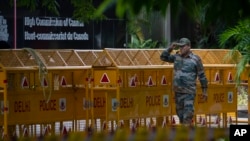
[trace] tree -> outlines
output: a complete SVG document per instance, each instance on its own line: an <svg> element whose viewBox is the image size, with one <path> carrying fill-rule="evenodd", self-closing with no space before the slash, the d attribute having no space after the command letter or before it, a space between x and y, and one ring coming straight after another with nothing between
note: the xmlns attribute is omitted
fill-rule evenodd
<svg viewBox="0 0 250 141"><path fill-rule="evenodd" d="M237 50L242 53L242 57L237 65L237 71L236 76L237 84L240 84L240 75L244 72L246 65L250 63L250 11L249 7L250 5L250 1L240 0L233 1L223 0L158 0L147 0L143 1L137 0L105 0L102 4L97 11L97 15L98 14L102 13L108 5L116 3L116 13L120 18L127 14L133 14L137 15L141 9L145 8L148 13L152 10L156 10L160 11L164 16L169 3L171 6L171 16L177 17L181 9L196 23L196 35L198 44L202 47L207 46L215 46L225 48L232 48L232 52L227 56L234 57Z"/></svg>
<svg viewBox="0 0 250 141"><path fill-rule="evenodd" d="M116 15L121 18L128 14L131 15L136 15L140 14L141 10L144 9L145 9L147 13L149 13L153 10L162 11L160 12L164 15L166 14L166 10L171 0L143 0L145 1L137 0L104 0L100 6L98 8L96 12L96 15L100 15L102 13L111 5L115 4L116 6Z"/></svg>
<svg viewBox="0 0 250 141"><path fill-rule="evenodd" d="M249 65L250 63L250 19L243 19L245 20L240 20L236 26L229 28L226 30L219 36L220 46L224 47L227 46L233 46L233 50L232 51L228 56L233 58L235 59L239 59L238 58L234 58L235 57L236 51L240 51L242 53L242 57L241 57L239 62L237 65L237 66L236 78L238 86L241 82L241 75L245 70L246 65Z"/></svg>
<svg viewBox="0 0 250 141"><path fill-rule="evenodd" d="M180 13L186 13L190 19L194 22L195 26L194 25L193 31L195 34L195 43L198 48L218 48L218 35L222 33L227 27L231 27L235 25L238 20L248 17L250 17L250 1L240 0L233 1L223 0L157 0L143 0L145 1L137 0L100 0L98 5L94 5L92 0L67 0L72 4L74 8L73 17L81 21L86 22L93 20L98 20L105 19L104 13L112 6L115 6L115 12L118 18L127 18L131 16L139 15L143 8L147 13L151 13L153 11L158 11L164 16L166 15L166 11L170 4L171 16L175 18L172 19L178 19ZM17 0L18 6L27 7L33 10L39 7L45 8L57 15L59 14L58 10L60 9L60 0ZM12 5L14 0L11 0Z"/></svg>
<svg viewBox="0 0 250 141"><path fill-rule="evenodd" d="M110 7L115 5L116 9L115 11L117 16L120 18L127 18L139 15L143 8L147 13L151 13L153 11L159 11L164 17L167 9L170 4L171 12L171 16L177 19L181 12L184 12L192 19L196 26L194 28L195 37L195 41L199 48L216 48L220 47L218 41L218 37L226 28L235 26L239 20L250 17L250 1L240 0L235 1L221 0L155 0L143 0L145 1L137 0L106 0L100 1L100 5L95 7L92 0L69 0L74 7L74 12L73 17L79 20L86 22L90 20L103 19L106 17L102 14ZM18 6L26 7L33 10L40 6L49 10L57 15L59 14L58 9L60 9L60 4L57 2L61 0L17 0ZM9 3L13 4L13 0Z"/></svg>
<svg viewBox="0 0 250 141"><path fill-rule="evenodd" d="M94 13L95 13L97 8L94 5L93 0L68 0L68 1L74 8L72 17L80 21L87 22L88 22L92 20L98 20L105 19L105 15L101 14L97 17ZM60 4L66 1L56 0L16 0L16 3L17 7L25 7L31 11L33 11L37 9L44 9L51 13L51 14L56 16L60 16L60 11L64 10L65 9L60 9ZM11 6L14 6L14 0L10 0L10 2L9 2Z"/></svg>
<svg viewBox="0 0 250 141"><path fill-rule="evenodd" d="M186 13L193 21L196 25L194 29L195 37L196 41L195 41L199 48L219 48L218 41L218 35L224 31L227 27L234 26L237 22L239 20L250 16L250 11L249 7L250 5L250 1L240 0L233 1L223 0L162 0L143 0L145 1L137 0L104 0L104 2L97 8L96 15L98 15L105 11L110 5L116 5L116 13L118 17L124 17L127 15L138 15L142 9L146 8L146 12L150 13L152 11L160 11L164 17L170 3L171 12L171 16L177 19L181 12Z"/></svg>
<svg viewBox="0 0 250 141"><path fill-rule="evenodd" d="M10 2L9 2L11 6L14 6L15 1L18 8L19 7L25 7L29 9L30 11L34 11L35 10L39 7L41 8L45 8L49 10L51 12L57 15L59 15L58 9L60 6L58 2L56 1L58 0L10 0Z"/></svg>
<svg viewBox="0 0 250 141"><path fill-rule="evenodd" d="M135 16L135 15L128 16L127 19L127 32L130 36L130 40L128 44L127 43L127 47L132 48L155 48L159 47L159 45L158 41L155 41L150 38L148 40L146 36L145 38L145 33L150 34L151 34L151 30L150 28L151 24L150 19L149 21L151 14L150 16L148 12L147 14L143 8L139 15Z"/></svg>

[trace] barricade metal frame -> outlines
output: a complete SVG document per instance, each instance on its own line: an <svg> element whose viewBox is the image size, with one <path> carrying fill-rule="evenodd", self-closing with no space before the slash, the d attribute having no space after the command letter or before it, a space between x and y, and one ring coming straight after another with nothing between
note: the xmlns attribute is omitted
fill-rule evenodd
<svg viewBox="0 0 250 141"><path fill-rule="evenodd" d="M239 51L232 55L237 59L226 58L230 51L225 49L209 49L205 50L199 49L193 49L192 51L200 56L203 62L206 73L209 80L209 87L208 91L211 97L217 97L217 93L223 95L223 99L219 105L224 107L225 110L222 109L208 110L203 109L201 113L196 111L196 115L203 114L207 117L215 114L221 115L222 113L222 126L225 127L227 126L227 118L228 113L234 112L237 117L237 92L235 86L234 77L236 70L236 66L237 62L241 57ZM119 83L121 75L127 84L126 79L124 74L122 73L126 72L138 70L144 71L153 70L155 71L161 69L172 68L172 65L162 61L161 62L159 57L163 49L114 49L106 48L103 53L95 62L93 65L93 71L98 70L108 70L113 69L115 74L115 80ZM116 100L121 98L121 94L123 89L123 85L113 89L117 91ZM171 121L174 114L175 116L175 108L174 104L171 104L171 113L170 120L168 117L165 121ZM119 107L116 108L118 109L117 116L117 123L124 118L120 117ZM233 95L234 100L232 102L228 100L228 95ZM198 95L201 94L201 89L197 80L198 89L197 91ZM105 86L100 89L105 90L110 90L111 88ZM220 80L213 81L218 73ZM209 106L208 104L199 105L198 106L196 102L196 106L205 107ZM145 91L147 91L147 88L140 85L140 88ZM210 121L205 124L211 126L212 122L210 117ZM232 103L230 108L226 107L227 103ZM214 99L209 98L210 103L210 107ZM95 84L93 84L92 91L95 91ZM145 118L140 115L135 115L139 118ZM94 111L93 114L94 118L100 118L95 116ZM193 119L196 121L195 124L198 124L197 119ZM114 87L119 84L114 83ZM106 113L107 117L111 113ZM219 87L225 87L224 90ZM95 95L95 92L92 92L92 95ZM95 76L95 72L93 72L93 76ZM110 120L107 118L103 120ZM118 105L120 101L118 100ZM172 76L169 78L172 79ZM170 99L175 98L171 97ZM220 127L221 125L217 125ZM236 121L237 124L237 118Z"/></svg>
<svg viewBox="0 0 250 141"><path fill-rule="evenodd" d="M24 136L27 128L30 135L36 135L38 129L45 134L50 127L50 134L54 134L59 131L54 128L60 128L59 132L62 134L70 129L73 131L98 129L103 130L115 130L116 128L129 127L134 129L140 126L157 126L159 127L176 124L172 121L175 115L175 110L174 95L172 89L172 71L173 65L160 60L160 55L163 49L115 49L107 48L103 50L69 50L65 49L57 50L27 49L7 50L0 50L0 57L1 93L3 93L3 102L0 107L3 109L4 119L1 125L4 126L4 135L6 135L15 128L19 128L19 135ZM235 85L234 76L236 72L236 66L237 60L224 59L230 50L216 49L193 49L192 51L200 56L203 62L206 74L209 80L209 87L208 91L209 95L208 103L199 103L199 95L196 102L196 117L194 120L196 125L209 126L214 122L211 118L211 115L216 115L222 119L218 127L227 127L230 114L237 116L237 91ZM41 96L32 97L33 99L40 98L44 93L44 89L48 93L52 89L53 95L58 97L63 94L72 101L72 115L65 118L59 118L55 120L40 121L15 121L8 115L13 106L13 102L7 100L12 99L22 99L21 95L23 96L37 93ZM63 87L52 81L57 75L65 77L65 81L73 82ZM211 109L215 96L218 92L222 94L223 98L219 99L220 103L215 110ZM22 77L28 77L30 85L27 88L18 86L23 82ZM43 87L41 81L41 76L45 76L50 80L47 87ZM243 75L241 79L248 83L248 88L250 88L249 79L249 75ZM197 80L197 94L201 95L201 89ZM199 121L199 117L206 119L205 125ZM85 120L85 125L81 125L80 120ZM246 73L249 73L249 66L246 66ZM228 100L231 95L234 97L233 101ZM250 89L248 89L248 94L250 98ZM69 121L70 126L65 129ZM250 115L247 122L250 123ZM248 108L248 116L250 111L250 108ZM5 80L8 80L8 86L7 84ZM206 108L210 106L210 110ZM236 125L238 122L236 117L236 121ZM39 128L36 124L40 124ZM249 100L248 107L250 107Z"/></svg>
<svg viewBox="0 0 250 141"><path fill-rule="evenodd" d="M161 50L153 49L116 49L106 48L92 66L93 73L94 79L92 86L92 101L95 95L102 95L96 93L103 92L108 101L107 108L101 111L107 111L101 115L104 115L100 117L100 112L94 112L95 110L93 108L93 120L97 118L101 118L106 122L113 120L116 122L116 126L121 127L121 126L132 127L142 123L146 126L150 124L162 124L163 120L161 118L169 114L170 117L171 109L169 103L169 110L162 110L165 108L161 106L163 105L158 105L157 108L147 109L152 112L155 110L156 112L149 115L145 114L146 110L144 110L148 107L141 106L143 105L147 106L143 102L145 98L151 99L154 97L158 99L158 102L162 103L162 95L167 92L169 96L168 100L170 99L171 89L171 80L168 80L167 84L161 86L161 80L158 76L166 74L167 69L169 73L167 79L172 76L171 65L168 67L169 63L161 61L159 57L161 53ZM106 74L107 76L112 77L110 82L106 83L100 84L100 80L102 76L102 74ZM149 123L153 121L152 120L145 124L146 118L155 118L159 118L158 122L161 119L161 123ZM113 105L117 105L116 109L112 111L111 103ZM153 84L149 84L150 78L152 83ZM158 92L158 94L154 95L152 94ZM138 107L139 101L141 105ZM168 111L167 113L163 111Z"/></svg>
<svg viewBox="0 0 250 141"><path fill-rule="evenodd" d="M60 127L58 128L63 128L64 124L68 124L65 122L71 121L72 126L69 127L74 131L83 127L77 122L81 120L86 120L84 130L88 129L89 121L89 115L90 107L89 103L84 103L84 99L88 99L90 91L89 92L89 87L91 75L91 66L94 61L102 51L100 50L72 50L68 49L56 50L46 50L42 49L36 50L25 48L23 49L4 49L0 51L0 64L2 64L1 70L7 71L4 76L8 77L8 88L6 87L8 98L6 96L3 103L8 103L8 110L12 110L4 113L5 119L3 123L1 123L4 127L4 135L11 134L13 133L14 128L19 128L18 132L20 136L24 136L24 127L28 130L30 135L35 135L37 129L41 131L41 136L47 124L51 129L50 133L55 134L56 122L58 122ZM70 115L61 114L61 118L54 117L50 119L40 112L40 118L39 116L39 112L34 112L30 106L38 105L34 103L40 103L35 99L44 99L47 106L49 101L52 97L56 98L56 101L62 100L64 103L64 99L57 99L60 95L64 95L65 99L69 98L69 101L77 101L67 104L68 108L67 111L71 111L74 112ZM21 101L26 95L27 99L33 98L23 107L35 113L32 120L29 119L30 114L27 115L27 120L21 112L14 115L23 117L17 120L13 117L13 100L17 100ZM58 82L55 82L55 76L60 75L62 81L63 75L66 75L63 82L58 79ZM40 80L43 78L47 79L46 83ZM40 128L35 126L35 125L41 124ZM59 106L57 102L53 105ZM26 77L27 81L25 80L21 78ZM26 86L21 86L24 82ZM7 116L12 113L11 117ZM63 87L61 83L65 83ZM22 111L26 109L18 109ZM66 84L67 81L70 82ZM23 103L22 101L19 105ZM46 84L46 86L42 85Z"/></svg>

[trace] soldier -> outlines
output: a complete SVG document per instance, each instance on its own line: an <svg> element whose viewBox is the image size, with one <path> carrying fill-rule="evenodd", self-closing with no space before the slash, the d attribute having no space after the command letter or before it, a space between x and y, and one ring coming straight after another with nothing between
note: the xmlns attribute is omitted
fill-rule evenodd
<svg viewBox="0 0 250 141"><path fill-rule="evenodd" d="M196 81L198 76L202 89L202 95L204 100L207 100L207 84L208 82L206 76L204 72L204 68L201 60L200 57L192 53L191 48L191 43L189 39L187 38L182 38L177 42L175 42L170 45L171 46L165 49L162 53L160 57L161 60L167 62L174 63L173 89L175 94L176 112L181 124L188 126L192 126L192 120L194 116L194 102L196 94ZM171 54L172 50L177 48L178 47L179 47L179 51L175 54Z"/></svg>

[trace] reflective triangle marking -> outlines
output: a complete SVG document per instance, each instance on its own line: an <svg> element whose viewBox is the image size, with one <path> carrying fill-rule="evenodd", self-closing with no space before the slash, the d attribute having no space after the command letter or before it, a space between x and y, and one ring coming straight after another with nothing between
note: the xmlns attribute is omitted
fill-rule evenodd
<svg viewBox="0 0 250 141"><path fill-rule="evenodd" d="M135 78L133 77L130 82L130 87L136 87Z"/></svg>
<svg viewBox="0 0 250 141"><path fill-rule="evenodd" d="M43 136L44 135L45 136L49 134L48 129L46 126Z"/></svg>
<svg viewBox="0 0 250 141"><path fill-rule="evenodd" d="M64 127L62 131L62 135L67 135L68 133L68 132L65 126Z"/></svg>
<svg viewBox="0 0 250 141"><path fill-rule="evenodd" d="M233 80L232 74L233 73L229 72L228 77L228 81L232 82Z"/></svg>
<svg viewBox="0 0 250 141"><path fill-rule="evenodd" d="M63 87L67 86L67 83L64 76L62 76L61 81L61 86Z"/></svg>
<svg viewBox="0 0 250 141"><path fill-rule="evenodd" d="M27 78L24 76L22 79L22 88L29 88L29 84Z"/></svg>
<svg viewBox="0 0 250 141"><path fill-rule="evenodd" d="M110 83L110 81L108 76L105 72L102 76L102 77L100 81L100 83Z"/></svg>
<svg viewBox="0 0 250 141"><path fill-rule="evenodd" d="M167 81L165 75L163 75L161 81L161 85L167 85Z"/></svg>
<svg viewBox="0 0 250 141"><path fill-rule="evenodd" d="M176 124L175 118L173 116L172 119L172 124Z"/></svg>
<svg viewBox="0 0 250 141"><path fill-rule="evenodd" d="M153 83L152 78L153 77L149 76L148 81L148 86L153 86Z"/></svg>
<svg viewBox="0 0 250 141"><path fill-rule="evenodd" d="M215 75L215 80L216 82L220 81L220 77L218 71Z"/></svg>
<svg viewBox="0 0 250 141"><path fill-rule="evenodd" d="M119 77L118 82L120 84L122 84L122 80L120 75Z"/></svg>
<svg viewBox="0 0 250 141"><path fill-rule="evenodd" d="M88 83L90 80L90 78L86 77L85 79Z"/></svg>
<svg viewBox="0 0 250 141"><path fill-rule="evenodd" d="M23 132L23 136L26 137L28 137L29 133L28 135L28 131L26 127L25 127Z"/></svg>
<svg viewBox="0 0 250 141"><path fill-rule="evenodd" d="M41 84L41 86L46 87L48 86L48 83L45 77L43 77Z"/></svg>

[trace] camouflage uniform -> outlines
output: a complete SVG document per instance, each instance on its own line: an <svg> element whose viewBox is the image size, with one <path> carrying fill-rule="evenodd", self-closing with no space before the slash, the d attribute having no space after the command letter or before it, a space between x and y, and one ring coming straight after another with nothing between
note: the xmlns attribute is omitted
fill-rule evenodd
<svg viewBox="0 0 250 141"><path fill-rule="evenodd" d="M199 56L196 55L191 52L185 57L183 57L179 54L171 54L172 48L168 48L162 52L161 57L160 55L161 60L172 63L174 63L174 71L173 88L175 93L176 111L177 114L180 120L180 123L186 124L190 124L192 123L192 119L194 115L194 103L196 92L196 85L197 75L198 77L202 88L205 89L207 88L207 79L204 72L204 68L201 60Z"/></svg>

